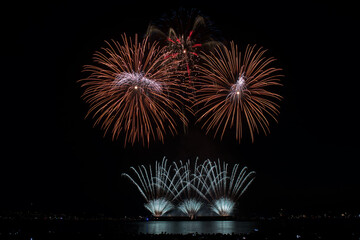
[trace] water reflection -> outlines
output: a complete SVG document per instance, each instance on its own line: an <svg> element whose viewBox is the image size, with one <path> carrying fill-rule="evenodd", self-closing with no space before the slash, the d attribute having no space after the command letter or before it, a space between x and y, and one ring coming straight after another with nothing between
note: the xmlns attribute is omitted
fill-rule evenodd
<svg viewBox="0 0 360 240"><path fill-rule="evenodd" d="M256 228L257 226L256 222L241 221L150 221L148 222L137 222L136 224L138 229L137 232L140 233L156 234L167 233L176 234L201 233L207 234L220 233L225 234L238 233L236 234L244 233L248 233Z"/></svg>

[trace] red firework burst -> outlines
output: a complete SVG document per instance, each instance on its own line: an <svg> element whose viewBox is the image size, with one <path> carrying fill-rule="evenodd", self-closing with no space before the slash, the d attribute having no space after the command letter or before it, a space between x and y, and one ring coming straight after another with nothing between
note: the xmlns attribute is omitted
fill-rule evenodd
<svg viewBox="0 0 360 240"><path fill-rule="evenodd" d="M168 51L167 56L179 60L179 68L186 70L190 82L191 70L192 66L193 67L195 60L198 56L198 51L202 45L201 43L195 43L191 37L195 30L191 30L187 37L183 35L177 35L174 31L170 31L169 37L166 39L168 40L167 51Z"/></svg>
<svg viewBox="0 0 360 240"><path fill-rule="evenodd" d="M213 28L209 19L205 17L196 9L188 10L182 8L177 11L172 12L171 15L163 18L156 24L149 26L147 34L150 38L160 42L165 48L167 53L166 58L169 58L177 62L176 70L181 75L180 79L182 83L179 87L184 92L184 96L187 100L184 104L184 111L194 115L192 107L194 103L194 69L200 59L200 52L210 49L218 43L212 38Z"/></svg>

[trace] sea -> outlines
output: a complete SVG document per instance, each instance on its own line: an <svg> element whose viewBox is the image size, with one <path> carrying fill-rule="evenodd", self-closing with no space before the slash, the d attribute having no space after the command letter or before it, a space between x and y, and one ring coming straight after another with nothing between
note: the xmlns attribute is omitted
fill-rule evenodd
<svg viewBox="0 0 360 240"><path fill-rule="evenodd" d="M80 240L84 239L88 240L93 239L136 240L163 240L167 239L188 240L210 240L219 239L220 234L222 240L259 239L276 239L280 240L297 239L323 239L360 240L360 219L324 219L318 220L314 219L292 220L268 220L256 221L212 220L202 221L198 220L188 221L153 221L149 220L141 221L135 221L83 220L71 221L62 219L50 220L28 220L20 219L4 220L0 220L0 239L18 240L22 239L27 240L45 240L76 239Z"/></svg>
<svg viewBox="0 0 360 240"><path fill-rule="evenodd" d="M218 234L216 233L225 234L246 234L252 231L258 231L258 223L255 221L225 221L219 220L217 221L152 221L132 222L128 222L124 224L125 225L119 228L123 231L146 234L161 234L165 233L172 234L189 234L193 233L208 234Z"/></svg>

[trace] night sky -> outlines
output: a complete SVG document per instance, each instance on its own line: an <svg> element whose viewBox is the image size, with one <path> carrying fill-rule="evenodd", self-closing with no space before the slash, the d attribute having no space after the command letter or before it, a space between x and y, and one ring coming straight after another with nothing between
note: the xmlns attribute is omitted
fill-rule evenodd
<svg viewBox="0 0 360 240"><path fill-rule="evenodd" d="M120 176L122 172L127 172L130 166L153 163L166 155L170 161L193 159L197 156L202 160L219 158L231 163L240 163L257 172L257 178L240 201L240 211L244 214L274 214L281 208L297 212L345 211L360 211L358 193L360 188L358 88L359 76L359 15L354 5L341 1L342 6L325 1L277 2L239 1L239 6L228 0L210 4L206 1L192 1L144 2L130 1L69 2L57 1L57 3L37 4L16 3L3 9L11 14L1 16L2 32L1 56L2 104L2 129L3 147L0 165L0 211L32 209L36 211L97 214L102 213L115 216L147 214L143 206L143 199L130 182ZM281 103L279 123L271 125L271 132L268 136L258 135L253 145L248 137L240 145L230 135L221 141L205 135L198 124L190 126L189 133L172 137L168 135L164 143L151 144L149 149L138 146L124 148L121 140L113 142L97 127L93 128L92 119L84 119L89 106L80 99L82 90L76 81L87 76L81 72L83 65L92 63L92 54L105 45L103 40L118 39L125 31L129 36L137 33L143 36L150 22L179 7L198 9L212 21L225 39L234 41L243 48L248 44L256 44L268 49L268 54L277 58L277 64L284 69L283 87L279 90L284 99Z"/></svg>

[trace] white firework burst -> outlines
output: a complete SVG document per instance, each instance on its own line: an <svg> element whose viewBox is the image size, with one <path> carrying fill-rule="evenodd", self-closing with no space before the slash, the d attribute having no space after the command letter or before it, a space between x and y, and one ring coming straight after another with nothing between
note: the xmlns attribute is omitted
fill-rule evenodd
<svg viewBox="0 0 360 240"><path fill-rule="evenodd" d="M157 198L159 199L155 199L151 200L145 204L144 203L145 208L149 210L153 216L158 217L162 216L174 208L173 204L168 200L164 198Z"/></svg>
<svg viewBox="0 0 360 240"><path fill-rule="evenodd" d="M246 82L245 77L242 73L242 76L241 74L236 82L236 83L231 86L230 91L228 95L228 97L232 98L238 98L243 96L243 93L246 89Z"/></svg>
<svg viewBox="0 0 360 240"><path fill-rule="evenodd" d="M171 203L177 195L176 188L174 192L172 187L176 181L176 174L174 177L170 177L170 172L171 166L167 167L167 160L165 156L161 163L156 161L155 164L154 173L150 164L148 170L144 165L138 166L138 169L131 167L136 177L134 178L124 172L122 175L130 179L131 181L137 188L146 201L145 208L149 210L155 217L161 216L173 208L173 204Z"/></svg>
<svg viewBox="0 0 360 240"><path fill-rule="evenodd" d="M178 164L174 161L174 167L178 175L179 173L179 179L181 179L180 183L180 187L181 191L178 197L180 200L178 207L180 211L187 215L193 220L203 205L202 196L198 193L200 193L199 189L201 185L201 181L199 180L199 176L197 176L197 172L194 170L198 168L198 158L196 158L193 170L192 171L190 160L183 163L182 161Z"/></svg>
<svg viewBox="0 0 360 240"><path fill-rule="evenodd" d="M217 214L223 216L228 216L232 214L234 208L237 201L244 193L248 188L255 178L255 171L247 172L248 168L244 166L238 174L239 164L234 165L230 176L228 176L228 164L224 162L221 164L219 159L217 163L207 160L199 167L201 168L196 171L200 172L201 171L206 172L206 175L201 175L200 181L202 182L202 188L199 190L201 194L210 204L210 208Z"/></svg>
<svg viewBox="0 0 360 240"><path fill-rule="evenodd" d="M214 200L211 205L211 210L220 216L231 216L233 212L235 206L235 202L232 200L228 198L220 198L215 200Z"/></svg>
<svg viewBox="0 0 360 240"><path fill-rule="evenodd" d="M185 199L180 203L178 207L180 210L182 212L187 215L192 219L194 219L197 214L201 208L203 204L202 202L196 199Z"/></svg>
<svg viewBox="0 0 360 240"><path fill-rule="evenodd" d="M161 92L162 90L161 83L146 77L144 73L140 73L134 72L130 73L126 72L122 72L118 74L117 75L114 82L114 87L119 86L126 86L130 88L132 87L136 90L141 90L145 91L149 90L157 92Z"/></svg>

